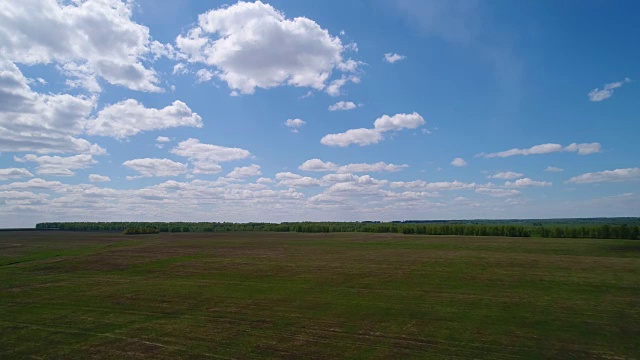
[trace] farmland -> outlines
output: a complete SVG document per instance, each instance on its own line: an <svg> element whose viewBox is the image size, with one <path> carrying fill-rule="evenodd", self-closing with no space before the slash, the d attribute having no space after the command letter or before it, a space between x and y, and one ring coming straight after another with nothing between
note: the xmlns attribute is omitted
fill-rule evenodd
<svg viewBox="0 0 640 360"><path fill-rule="evenodd" d="M0 232L0 359L43 358L155 358L358 358L362 359L427 358L640 358L640 240L620 240L438 236L362 233L227 232L213 233L166 233L129 236L113 233L49 231Z"/></svg>

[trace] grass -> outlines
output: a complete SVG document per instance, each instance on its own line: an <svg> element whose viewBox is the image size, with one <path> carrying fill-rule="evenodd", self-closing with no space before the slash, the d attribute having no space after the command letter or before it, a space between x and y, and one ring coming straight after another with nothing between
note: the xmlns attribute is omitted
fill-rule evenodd
<svg viewBox="0 0 640 360"><path fill-rule="evenodd" d="M348 358L363 359L432 358L495 358L634 359L640 355L640 241L612 240L419 236L349 233L319 234L272 233L185 233L127 236L116 234L56 232L0 232L0 358L103 359L144 358L164 359L187 358Z"/></svg>

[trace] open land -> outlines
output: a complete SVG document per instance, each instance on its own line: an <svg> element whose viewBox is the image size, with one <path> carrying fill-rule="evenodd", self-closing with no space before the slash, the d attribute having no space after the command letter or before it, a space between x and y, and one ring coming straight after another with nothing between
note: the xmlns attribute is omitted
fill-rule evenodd
<svg viewBox="0 0 640 360"><path fill-rule="evenodd" d="M640 357L640 240L615 240L436 236L360 233L309 234L262 232L196 233L167 233L129 236L113 233L49 231L0 232L0 359L43 358L60 359L185 358L317 358L395 359L400 358L502 358L629 359Z"/></svg>

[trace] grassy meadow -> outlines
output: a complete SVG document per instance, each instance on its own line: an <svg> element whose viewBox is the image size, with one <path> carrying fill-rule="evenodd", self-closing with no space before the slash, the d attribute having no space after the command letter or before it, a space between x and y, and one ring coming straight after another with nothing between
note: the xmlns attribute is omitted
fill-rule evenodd
<svg viewBox="0 0 640 360"><path fill-rule="evenodd" d="M129 236L115 233L37 232L0 232L0 359L137 359L207 359L296 358L325 359L453 359L457 358L522 359L558 358L569 359L640 359L640 241L623 240L476 237L357 233L310 234L261 232L199 233L167 233Z"/></svg>

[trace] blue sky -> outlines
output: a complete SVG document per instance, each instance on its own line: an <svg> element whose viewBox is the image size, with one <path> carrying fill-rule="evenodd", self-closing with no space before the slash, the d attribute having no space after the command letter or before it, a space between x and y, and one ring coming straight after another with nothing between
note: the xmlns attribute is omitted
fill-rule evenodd
<svg viewBox="0 0 640 360"><path fill-rule="evenodd" d="M0 227L30 226L40 221L232 221L367 220L640 216L640 174L638 133L640 48L635 45L640 32L636 19L640 4L632 1L424 1L410 0L284 1L227 3L219 1L73 1L32 0L2 2L0 12Z"/></svg>

